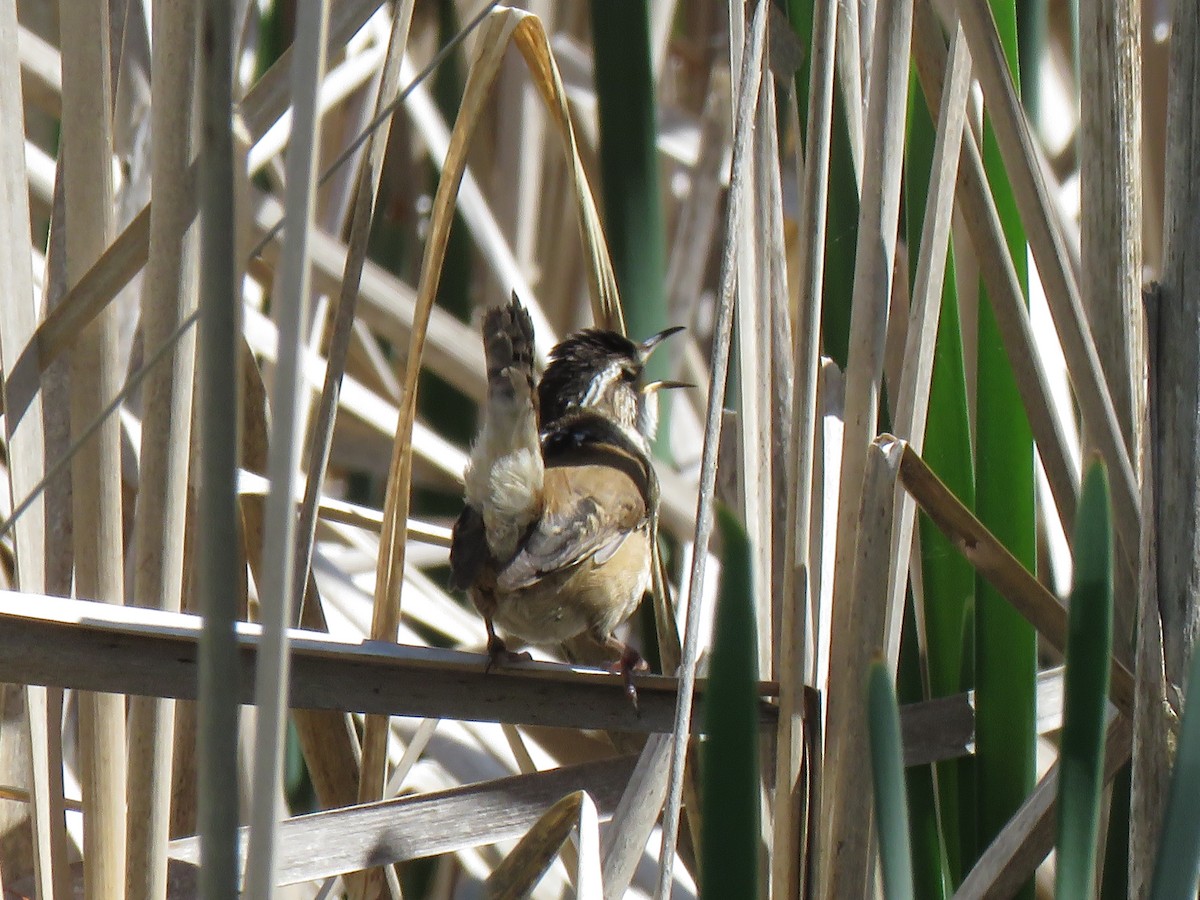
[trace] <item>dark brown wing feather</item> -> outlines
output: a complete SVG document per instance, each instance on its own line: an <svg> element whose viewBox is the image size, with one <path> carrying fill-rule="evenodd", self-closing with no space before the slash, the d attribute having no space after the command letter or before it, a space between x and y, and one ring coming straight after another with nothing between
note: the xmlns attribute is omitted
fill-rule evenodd
<svg viewBox="0 0 1200 900"><path fill-rule="evenodd" d="M450 551L450 563L451 569L450 586L454 589L465 590L474 585L489 558L489 553L483 519L478 510L467 504L453 526Z"/></svg>
<svg viewBox="0 0 1200 900"><path fill-rule="evenodd" d="M579 465L546 468L546 496L554 498L513 559L497 576L497 588L505 593L531 587L548 574L564 572L592 558L601 562L612 556L630 533L647 521L647 508L642 492L626 472L608 465Z"/></svg>

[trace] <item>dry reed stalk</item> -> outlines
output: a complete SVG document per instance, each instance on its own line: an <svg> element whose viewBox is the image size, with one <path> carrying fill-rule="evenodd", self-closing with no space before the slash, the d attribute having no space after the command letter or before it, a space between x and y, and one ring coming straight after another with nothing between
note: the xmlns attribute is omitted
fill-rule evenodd
<svg viewBox="0 0 1200 900"><path fill-rule="evenodd" d="M981 856L953 896L954 900L1000 900L1011 897L1034 876L1035 871L1053 847L1060 766L1056 763L1040 781L1025 801ZM1104 764L1104 782L1108 784L1129 758L1130 746L1130 726L1128 718L1118 715L1109 724L1106 736Z"/></svg>
<svg viewBox="0 0 1200 900"><path fill-rule="evenodd" d="M887 311L890 302L899 207L912 24L912 3L908 0L878 5L874 26L864 164L852 304L833 587L833 618L831 626L825 773L821 799L824 834L818 845L820 882L836 896L859 897L867 886L858 858L847 872L838 861L838 839L856 819L841 820L855 793L849 776L860 777L849 754L834 753L851 735L836 723L851 727L852 721L834 708L842 704L861 705L861 685L866 661L853 652L859 638L852 627L858 553L856 546L868 451L876 432ZM848 894L833 888L844 884Z"/></svg>
<svg viewBox="0 0 1200 900"><path fill-rule="evenodd" d="M878 46L873 69L866 144L870 149L864 174L852 308L842 465L842 499L839 507L834 585L835 597L851 589L856 525L864 464L868 446L875 435L886 316L890 298L898 216L909 37L911 30L911 2L901 2L896 8L889 4L880 7L882 17L876 24L877 40L886 41Z"/></svg>
<svg viewBox="0 0 1200 900"><path fill-rule="evenodd" d="M256 668L255 698L258 713L246 881L248 896L265 900L273 894L276 870L275 838L278 794L282 776L289 667L288 629L292 618L296 521L294 509L302 429L301 402L307 392L301 386L301 357L309 317L310 291L309 233L313 222L317 171L315 150L320 128L317 95L323 80L329 13L328 0L299 8L295 43L298 53L293 69L294 128L287 159L286 224L281 272L275 286L273 307L278 310L279 356L274 375L268 472L272 487L267 499L260 597L264 629L260 663Z"/></svg>
<svg viewBox="0 0 1200 900"><path fill-rule="evenodd" d="M919 454L924 445L936 337L938 332L955 188L969 90L971 63L965 40L960 27L952 37L947 64L949 69L938 118L930 179L901 373L895 392L894 429ZM892 566L888 589L885 657L894 675L899 661L901 623L908 583L916 509L911 498L901 497L891 549Z"/></svg>
<svg viewBox="0 0 1200 900"><path fill-rule="evenodd" d="M396 406L368 390L351 377L345 375L339 400L341 409L382 437L394 436L399 414ZM445 485L460 485L467 454L431 430L426 424L416 423L413 433L413 452L416 458L427 465L427 471L437 472ZM251 307L245 307L245 343L255 356L273 362L278 358L278 333L272 322ZM324 378L324 367L321 359L313 354L305 354L303 361L307 382L306 391L315 389L315 384Z"/></svg>
<svg viewBox="0 0 1200 900"><path fill-rule="evenodd" d="M547 811L529 830L489 877L485 888L488 897L497 900L517 900L528 895L553 862L560 850L567 851L567 840L573 830L578 830L580 850L576 874L576 896L581 900L600 900L599 823L596 804L586 791L576 791L565 796Z"/></svg>
<svg viewBox="0 0 1200 900"><path fill-rule="evenodd" d="M1145 371L1145 338L1141 302L1144 254L1143 249L1142 144L1141 139L1140 9L1134 4L1087 2L1080 9L1081 99L1081 292L1123 437L1140 484L1140 411L1147 400L1141 373ZM1114 630L1116 651L1132 666L1136 637L1137 601L1139 578L1138 553L1129 548L1120 550L1116 572Z"/></svg>
<svg viewBox="0 0 1200 900"><path fill-rule="evenodd" d="M346 257L339 288L335 317L328 343L324 380L309 438L306 467L307 479L297 527L294 584L301 625L325 630L325 618L310 568L316 529L317 505L332 447L334 419L353 330L360 283L367 252L367 244L390 126L389 119L380 130L372 130L357 167ZM361 776L358 739L350 719L344 715L297 710L292 715L322 806L353 804ZM400 70L411 19L412 3L398 4L393 13L391 29L372 116L381 116L393 103L399 91ZM351 897L398 896L393 873L374 869L346 881Z"/></svg>
<svg viewBox="0 0 1200 900"><path fill-rule="evenodd" d="M377 44L371 44L364 50L347 55L345 59L330 68L324 73L318 96L317 105L322 117L334 108L359 95L361 89L376 76L379 71L385 51ZM291 139L294 121L293 110L289 109L253 144L249 156L249 168L252 173L275 173L282 162L278 157ZM331 181L329 176L321 178L317 209L317 223L323 228L338 234L341 230L339 222L329 222L326 216L340 217L336 208L344 199L345 180L355 169L334 167L331 174L339 176ZM340 136L325 135L324 142L338 140L337 150L342 150Z"/></svg>
<svg viewBox="0 0 1200 900"><path fill-rule="evenodd" d="M1167 38L1169 34L1162 26L1169 15L1169 10L1150 7L1141 14L1141 50L1139 62L1142 101L1140 111L1141 126L1139 136L1142 146L1142 170L1136 175L1142 182L1144 208L1149 213L1143 216L1143 241L1144 261L1151 275L1158 275L1161 271L1163 244L1164 174L1166 135L1166 116L1169 91L1168 82L1170 42Z"/></svg>
<svg viewBox="0 0 1200 900"><path fill-rule="evenodd" d="M792 314L798 307L799 284L788 280L789 257L785 226L782 182L784 171L778 140L766 141L766 151L759 172L768 182L765 204L769 214L770 253L768 264L770 275L769 339L766 343L773 387L766 390L771 406L771 446L772 460L770 569L771 573L770 611L772 619L772 671L779 682L788 682L789 703L804 686L803 615L797 613L791 552L794 545L793 528L795 452L796 379ZM767 846L774 848L774 837L781 832L780 818L796 823L806 800L800 795L798 778L793 780L789 762L781 764L778 758L794 749L797 768L801 765L802 743L791 744L793 735L803 738L803 723L795 717L784 723L796 710L783 715L784 701L780 696L781 718L774 753L764 751L760 765L767 811L764 816L763 836ZM784 115L798 122L794 80L784 77ZM760 116L769 118L770 128L762 131L776 135L776 108L774 92L765 93ZM801 863L797 832L795 844L785 840L783 854L792 854L786 865L798 874ZM768 855L764 877L765 896L769 896L776 866L773 853ZM784 834L795 833L790 822L783 827ZM777 779L781 770L784 778L782 789Z"/></svg>
<svg viewBox="0 0 1200 900"><path fill-rule="evenodd" d="M733 130L734 141L727 212L727 227L721 262L720 287L713 346L692 558L688 581L688 605L679 680L679 695L673 731L667 794L664 809L656 897L662 900L670 895L680 810L683 797L692 700L700 644L701 606L700 599L713 524L718 450L732 332L739 243L736 235L745 225L743 206L748 185L747 159L752 150L752 126L765 65L767 2L759 0L743 47L735 103L739 114Z"/></svg>
<svg viewBox="0 0 1200 900"><path fill-rule="evenodd" d="M197 705L193 702L175 702L172 725L171 774L168 808L168 838L197 833ZM184 568L185 578L181 611L192 613L198 612L198 600L196 590L197 565L196 504L193 490L198 464L196 459L197 443L193 442L189 467L189 511L184 553ZM198 422L193 422L194 433L198 428Z"/></svg>
<svg viewBox="0 0 1200 900"><path fill-rule="evenodd" d="M805 631L815 615L814 590L819 581L812 574L810 553L815 437L817 422L817 379L820 362L820 314L824 275L824 261L838 5L832 0L814 5L805 137L802 154L798 151L798 177L802 183L799 249L795 280L798 299L793 334L794 409L792 423L792 488L788 492L787 522L791 537L786 550L785 589L780 628L780 725L777 736L775 781L777 801L775 805L771 865L771 897L775 900L799 896L807 850L802 839L804 811L813 798L806 795L803 777L805 741L803 692L810 660L805 643Z"/></svg>
<svg viewBox="0 0 1200 900"><path fill-rule="evenodd" d="M255 83L248 93L237 103L238 113L245 124L252 143L257 143L265 134L287 111L292 102L291 83L295 45L289 45ZM327 43L327 53L329 57L344 48L348 40L361 30L382 3L382 0L346 0L337 4L331 9Z"/></svg>
<svg viewBox="0 0 1200 900"><path fill-rule="evenodd" d="M79 333L100 314L137 273L148 259L150 224L150 212L148 206L133 218L84 276L73 282L68 292L48 314L41 324L35 337L39 364L44 370L57 358L71 347ZM193 202L189 191L188 206Z"/></svg>
<svg viewBox="0 0 1200 900"><path fill-rule="evenodd" d="M672 739L667 735L651 735L643 749L613 815L613 824L605 833L602 848L603 866L602 871L605 900L618 900L625 896L654 826L658 819L666 795Z"/></svg>
<svg viewBox="0 0 1200 900"><path fill-rule="evenodd" d="M619 295L600 218L583 163L570 116L566 91L550 46L550 40L540 20L532 16L522 18L512 33L512 39L525 61L534 84L545 105L549 120L563 147L571 196L575 200L576 220L584 250L584 273L588 286L593 321L596 326L625 333L624 321Z"/></svg>
<svg viewBox="0 0 1200 900"><path fill-rule="evenodd" d="M296 708L290 712L318 801L325 807L349 806L355 802L358 776L358 740L349 716L345 712ZM267 399L261 373L248 348L242 348L245 359L243 370L244 420L241 432L243 470L240 474L239 503L243 525L243 542L247 563L256 582L260 581L265 515L262 497L267 488L266 479L260 479L262 491L252 492L244 489L245 483L257 473L266 472L268 452ZM306 579L306 599L301 611L300 627L312 631L327 631L322 604L311 576Z"/></svg>
<svg viewBox="0 0 1200 900"><path fill-rule="evenodd" d="M868 724L865 705L861 702L863 674L874 659L882 655L890 640L889 627L899 631L900 618L879 599L886 594L892 566L891 549L896 490L904 445L888 434L873 440L865 458L852 591L841 596L831 635L831 654L826 723L827 730L822 791L822 815L827 818L822 839L829 842L818 849L824 866L821 876L831 897L872 897L875 862L871 789L862 783L862 774L870 768Z"/></svg>
<svg viewBox="0 0 1200 900"><path fill-rule="evenodd" d="M307 476L304 498L299 512L295 584L301 586L307 583L316 528L317 506L332 446L334 416L350 344L361 277L367 253L367 241L373 216L390 126L390 121L378 131L372 131L359 166L347 245L348 252L326 357L326 373L310 435L305 469ZM413 3L409 0L395 7L386 55L374 107L374 116L378 116L394 101L399 91L400 65L407 42Z"/></svg>
<svg viewBox="0 0 1200 900"><path fill-rule="evenodd" d="M842 4L839 9L836 37L837 44L835 56L840 90L843 98L842 108L844 112L856 182L862 192L864 165L864 122L867 106L863 91L868 61L861 56L861 25L859 4ZM867 20L870 27L874 24L873 20Z"/></svg>
<svg viewBox="0 0 1200 900"><path fill-rule="evenodd" d="M717 69L711 78L699 125L699 148L687 199L678 214L666 278L667 304L667 321L695 327L697 308L696 298L703 294L706 264L716 243L720 224L719 210L724 190L721 182L731 125L725 110L731 103L728 73ZM707 374L705 363L698 358L694 373L688 372L688 356L701 357L691 333L677 339L688 338L689 344L683 351L680 366L684 380L691 380L698 385L673 403L673 415L677 415L682 401L686 402L699 422L706 404ZM686 462L680 451L686 448L672 447L676 460Z"/></svg>
<svg viewBox="0 0 1200 900"><path fill-rule="evenodd" d="M1053 648L1065 653L1067 624L1066 610L1061 601L1024 568L1012 555L946 487L910 447L906 446L900 475L904 486L934 523L959 550L976 571L992 585L1036 630ZM1122 714L1131 714L1134 704L1134 677L1115 656L1112 661L1110 697Z"/></svg>
<svg viewBox="0 0 1200 900"><path fill-rule="evenodd" d="M1162 623L1158 594L1157 540L1154 495L1157 482L1154 467L1155 408L1150 404L1142 406L1141 439L1137 442L1142 452L1139 469L1142 479L1142 511L1144 525L1139 563L1138 606L1138 628L1135 652L1135 695L1133 719L1129 846L1129 895L1140 898L1149 896L1158 850L1161 813L1167 802L1171 764L1169 745L1172 730L1167 699L1163 645ZM1150 340L1146 349L1148 360L1155 360L1158 296L1153 290L1148 297L1145 324ZM1156 388L1152 364L1147 392L1152 397Z"/></svg>
<svg viewBox="0 0 1200 900"><path fill-rule="evenodd" d="M1140 487L1139 410L1146 400L1141 373L1145 371L1144 336L1142 332L1141 295L1143 273L1142 148L1139 125L1141 102L1140 55L1140 13L1136 4L1088 1L1079 6L1081 119L1079 136L1081 205L1080 216L1080 264L1077 271L1082 301L1124 443L1134 465L1134 476ZM1114 652L1133 669L1137 631L1140 540L1139 547L1118 548L1114 574ZM1098 449L1086 428L1083 450Z"/></svg>
<svg viewBox="0 0 1200 900"><path fill-rule="evenodd" d="M290 819L283 826L281 882L293 884L355 871L375 861L402 861L458 853L521 837L559 798L582 788L593 798L601 818L607 818L634 763L626 756L525 775L512 776L479 784L437 790L350 809L324 811ZM199 855L195 838L172 842L172 858L195 864Z"/></svg>
<svg viewBox="0 0 1200 900"><path fill-rule="evenodd" d="M513 55L503 62L496 86L496 102L485 126L494 134L494 152L487 185L493 213L501 230L510 236L514 258L523 272L537 271L536 251L540 218L544 211L542 198L544 169L550 161L546 152L545 131L546 119L535 93L528 81L525 65ZM511 294L511 288L496 278L490 278L485 294L484 305L502 305ZM548 4L544 1L527 5L531 12L544 18ZM545 296L545 283L539 285Z"/></svg>
<svg viewBox="0 0 1200 900"><path fill-rule="evenodd" d="M975 249L975 257L1003 341L1048 480L1060 521L1067 530L1073 526L1078 489L1061 420L1054 410L1052 391L1037 349L1024 298L987 181L978 140L970 129L964 132L956 203ZM916 7L914 49L918 74L931 114L940 103L946 58L946 45L929 0L920 0Z"/></svg>
<svg viewBox="0 0 1200 900"><path fill-rule="evenodd" d="M1137 558L1141 525L1137 482L1096 350L1087 326L1075 278L1036 155L1029 127L1012 82L987 0L959 0L957 6L1004 162L1067 363L1068 370L1083 417L1103 455L1111 476L1114 530L1129 559Z"/></svg>
<svg viewBox="0 0 1200 900"><path fill-rule="evenodd" d="M32 103L54 118L61 116L61 70L57 48L19 23L16 40L21 70L21 90Z"/></svg>
<svg viewBox="0 0 1200 900"><path fill-rule="evenodd" d="M134 216L87 274L72 285L68 294L43 322L37 333L37 347L42 370L74 341L75 335L102 310L137 273L147 260L151 208L149 204ZM239 111L252 137L258 140L288 111L285 74L290 70L280 64L291 60L290 47L277 63L253 87L239 105ZM356 0L352 3L338 4L338 14L333 17L331 45L340 47L366 19L378 4L377 0ZM182 196L187 204L193 204L196 167L194 163L188 169L188 190ZM36 195L43 200L49 200L52 183L41 184L31 180ZM53 58L45 66L56 69L61 64L56 50Z"/></svg>
<svg viewBox="0 0 1200 900"><path fill-rule="evenodd" d="M189 167L193 154L195 43L195 12L191 4L180 0L159 0L153 16L152 191L156 201L151 208L148 264L142 300L142 332L145 346L158 348L194 308L196 295L195 248ZM143 389L144 408L138 494L133 535L133 603L174 611L181 609L195 346L193 333L183 336L166 363L149 374ZM133 697L129 709L129 768L139 776L130 781L127 880L126 897L144 900L167 896L166 846L169 834L171 766L175 707L170 701Z"/></svg>
<svg viewBox="0 0 1200 900"><path fill-rule="evenodd" d="M1135 374L1144 370L1141 324L1142 250L1142 150L1139 128L1141 102L1140 55L1140 12L1137 4L1084 0L1079 9L1079 35L1081 112L1080 131L1081 240L1080 290L1123 438L1133 460L1141 459L1134 439L1141 417L1138 411L1144 399ZM1131 621L1114 631L1121 640L1132 640ZM1118 602L1117 609L1130 612L1129 606ZM1131 592L1117 591L1118 596L1133 596Z"/></svg>
<svg viewBox="0 0 1200 900"><path fill-rule="evenodd" d="M418 646L364 645L359 638L294 633L294 671L291 689L294 702L304 708L353 710L363 713L564 728L619 730L634 734L669 733L678 696L677 685L670 676L638 676L640 710L635 712L602 671L546 662L502 672L484 672L484 655ZM203 620L197 616L24 593L0 592L0 614L6 626L0 633L0 674L9 681L22 676L32 683L77 689L194 699L197 691L196 661ZM261 644L261 626L244 623L238 633L236 672L250 671ZM778 717L771 701L778 691L772 682L758 682L757 718L763 727L773 727ZM249 682L228 691L235 701L248 704L253 694ZM931 753L944 753L917 742L910 751L914 759L928 761ZM138 668L116 666L115 662L133 657L141 661ZM697 705L707 692L708 684L701 680L695 689ZM698 716L694 731L701 734L706 726Z"/></svg>
<svg viewBox="0 0 1200 900"><path fill-rule="evenodd" d="M752 98L735 97L730 112L732 128L739 115L738 103L751 102L754 112L753 145L745 159L746 177L750 185L745 196L744 219L732 234L737 242L737 295L734 308L737 345L738 432L736 474L741 516L753 552L751 563L759 672L768 677L774 669L772 646L774 627L771 614L771 572L770 568L772 467L769 420L773 385L769 373L769 360L760 358L771 331L763 326L763 317L770 309L770 255L783 253L780 248L764 245L766 215L763 187L768 176L760 170L766 163L764 146L777 140L773 110L769 118L761 107L766 96L773 95L774 85L769 69L762 76L757 95ZM748 4L743 0L733 0L728 5L730 36L730 71L740 71Z"/></svg>
<svg viewBox="0 0 1200 900"><path fill-rule="evenodd" d="M765 117L769 123L758 126L761 131L775 136L764 143L762 163L759 168L765 197L761 205L767 210L769 303L764 310L761 327L766 331L764 345L770 365L768 375L773 385L763 389L770 407L770 445L772 478L770 502L771 535L770 552L770 611L772 623L772 674L779 679L784 644L788 642L781 631L784 606L790 604L788 546L791 539L789 512L794 467L792 442L795 389L792 325L792 310L796 308L797 286L788 283L788 247L784 222L782 167L774 90L764 93L760 118ZM784 81L784 115L795 114L794 85Z"/></svg>
<svg viewBox="0 0 1200 900"><path fill-rule="evenodd" d="M567 182L566 162L554 154L548 154L543 169L543 194L545 198L538 223L540 263L539 296L563 298L554 311L553 324L558 327L560 333L567 333L581 321L578 311L583 307L582 292L579 288L582 263L582 248L575 242L552 241L548 236L564 234L572 219L574 202L565 186ZM584 150L594 159L594 136L585 133ZM581 122L581 132L585 124Z"/></svg>
<svg viewBox="0 0 1200 900"><path fill-rule="evenodd" d="M471 398L482 399L485 392L485 380L482 374L482 352L476 332L445 311L434 308L429 325L429 347L425 357L427 367ZM405 343L410 340L415 294L411 286L369 259L364 265L359 288L358 317L382 338L397 343ZM318 231L313 234L310 252L314 266L314 289L333 294L340 293L349 250L340 240ZM254 194L254 229L256 236L264 236L280 219L283 207L267 195ZM273 270L278 268L279 252L273 243L267 242L257 263Z"/></svg>
<svg viewBox="0 0 1200 900"><path fill-rule="evenodd" d="M18 359L35 330L39 320L30 255L31 232L27 208L24 148L24 119L18 63L10 52L0 62L0 119L9 125L0 131L0 170L6 174L0 188L0 250L8 300L0 329L0 365L3 375L7 458L6 469L12 501L27 494L42 477L45 443L42 400L37 372L23 374L15 368ZM28 815L32 828L35 889L42 897L53 897L55 886L64 887L66 859L62 859L61 822L55 823L51 798L55 779L51 779L52 760L58 763L61 783L61 762L51 750L46 688L25 688L26 752L30 764L32 801ZM16 557L16 584L21 590L44 591L46 563L46 505L41 501L35 503L17 524L13 538ZM15 3L0 4L0 46L13 46L18 30ZM23 391L32 395L24 415L14 415L16 394ZM0 693L18 690L15 686L4 686Z"/></svg>
<svg viewBox="0 0 1200 900"><path fill-rule="evenodd" d="M96 36L109 34L108 3L78 4L64 0L60 4L63 81L63 149L66 210L66 271L71 284L78 282L107 247L112 220L112 105L108 41ZM120 895L125 889L125 702L121 696L86 693L79 696L81 776L84 794L84 896L100 900ZM120 604L124 598L119 423L112 417L77 454L72 464L76 592L81 596ZM71 354L71 417L73 434L78 433L99 414L120 386L116 342L116 310L110 307L82 331Z"/></svg>
<svg viewBox="0 0 1200 900"><path fill-rule="evenodd" d="M1195 243L1200 224L1200 89L1200 11L1182 3L1174 8L1170 53L1170 87L1167 103L1165 177L1164 242L1154 365L1151 377L1154 386L1155 428L1150 439L1158 449L1155 491L1159 598L1165 647L1167 681L1183 689L1200 624L1200 607L1190 586L1196 584L1200 565L1200 525L1195 514L1200 456L1196 411L1200 406L1200 387L1195 376L1200 355L1200 315L1194 302L1188 302L1200 281L1200 254Z"/></svg>
<svg viewBox="0 0 1200 900"><path fill-rule="evenodd" d="M196 819L203 850L199 893L207 900L231 896L238 886L238 796L229 788L238 783L237 748L239 725L238 706L227 681L237 666L235 628L244 569L237 550L236 485L239 405L237 339L240 329L237 300L240 296L234 227L239 222L233 196L237 166L231 124L233 50L229 27L231 11L230 0L207 0L201 9L201 144L196 196L201 215L200 254L200 320L198 340L199 431L202 448L195 474L202 487L198 498L196 592L204 620L198 674Z"/></svg>
<svg viewBox="0 0 1200 900"><path fill-rule="evenodd" d="M55 897L73 889L67 854L73 838L68 835L63 799L65 774L63 753L64 694L62 690L53 689L46 692L45 715L35 706L29 707L37 714L29 719L35 779L45 773L47 778L49 849L52 856ZM46 507L45 590L57 596L70 596L74 568L73 545L72 486L69 465L56 482L47 487L45 497ZM45 435L46 463L62 458L70 449L69 392L69 360L61 359L43 371L41 378ZM43 287L44 306L48 311L66 295L68 282L65 261L65 189L61 173L63 161L61 157L55 165L57 173L52 188L53 199ZM35 725L41 733L34 734Z"/></svg>

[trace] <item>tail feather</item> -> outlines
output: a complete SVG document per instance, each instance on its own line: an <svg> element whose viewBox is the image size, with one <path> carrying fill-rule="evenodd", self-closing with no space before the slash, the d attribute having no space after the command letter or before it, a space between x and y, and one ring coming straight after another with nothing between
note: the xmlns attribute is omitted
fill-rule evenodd
<svg viewBox="0 0 1200 900"><path fill-rule="evenodd" d="M534 396L534 336L531 318L514 293L508 305L490 308L485 315L482 327L489 391L489 395L495 390L509 392L518 382L523 382L530 397Z"/></svg>
<svg viewBox="0 0 1200 900"><path fill-rule="evenodd" d="M494 559L510 558L522 533L540 512L544 473L537 423L533 325L528 313L514 294L509 304L487 310L482 329L488 380L488 398L483 410L481 430L474 444L466 477L466 501L481 513L490 551Z"/></svg>

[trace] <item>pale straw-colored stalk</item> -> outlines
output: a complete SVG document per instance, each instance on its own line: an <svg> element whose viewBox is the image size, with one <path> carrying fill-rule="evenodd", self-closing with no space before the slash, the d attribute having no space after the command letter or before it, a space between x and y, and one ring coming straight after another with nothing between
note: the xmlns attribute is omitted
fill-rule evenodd
<svg viewBox="0 0 1200 900"><path fill-rule="evenodd" d="M876 432L887 313L890 303L898 220L905 128L912 17L911 0L878 5L875 19L863 175L849 341L844 428L834 570L825 768L821 794L822 835L818 851L820 882L835 895L854 897L866 889L862 873L855 863L843 868L837 855L840 840L857 821L850 806L860 774L848 749L854 742L852 710L861 706L862 667L857 657L853 615L857 564L861 558L857 545L868 452Z"/></svg>
<svg viewBox="0 0 1200 900"><path fill-rule="evenodd" d="M306 463L307 481L299 516L295 586L302 588L307 579L316 527L316 508L332 446L334 417L349 349L361 276L367 253L367 239L373 217L390 121L368 139L357 176L345 267L326 358L325 378L311 430ZM394 100L399 90L400 69L412 14L412 1L408 0L395 8L383 70L374 108L376 116Z"/></svg>
<svg viewBox="0 0 1200 900"><path fill-rule="evenodd" d="M1136 478L1094 343L1085 319L1078 288L1063 239L1034 150L1031 134L1010 76L987 0L959 0L957 5L996 136L1061 344L1080 410L1107 465L1111 476L1115 534L1129 558L1137 558L1141 521Z"/></svg>
<svg viewBox="0 0 1200 900"><path fill-rule="evenodd" d="M153 18L151 127L152 205L147 276L143 282L142 331L145 346L158 348L193 309L196 295L195 238L188 167L193 153L195 42L195 10L190 2L159 0ZM182 602L189 449L191 430L194 333L188 331L164 363L153 370L144 384L139 486L133 537L133 603L178 611ZM166 848L169 826L174 704L166 700L133 696L129 713L129 769L138 776L130 780L126 896L138 900L165 898L167 889Z"/></svg>
<svg viewBox="0 0 1200 900"><path fill-rule="evenodd" d="M803 691L813 649L805 646L806 624L814 621L817 607L813 597L820 580L812 574L810 554L815 441L817 426L817 388L820 359L820 320L824 273L824 260L838 4L832 0L814 4L809 93L807 99L807 129L799 173L802 182L799 253L795 278L798 301L794 328L794 404L791 441L793 486L788 492L790 539L785 556L785 588L780 625L780 719L776 748L776 797L771 864L771 897L777 900L799 896L806 849L802 844L804 802L811 803L817 798L802 797L805 739Z"/></svg>
<svg viewBox="0 0 1200 900"><path fill-rule="evenodd" d="M8 481L12 503L25 494L41 479L45 450L43 407L37 371L17 372L17 361L39 322L29 247L31 242L24 154L24 117L18 61L11 52L0 59L0 119L9 125L0 131L0 263L8 296L0 332L0 366L3 376ZM48 691L41 687L27 687L25 693L32 801L29 811L34 851L35 890L45 898L65 888L66 863L61 820L55 823L51 798L56 781L61 795L61 760L50 753L52 732L48 718ZM16 557L16 586L25 591L41 592L45 585L46 543L46 506L41 500L33 505L17 525L13 538ZM17 37L18 23L14 2L0 4L0 45L12 47ZM16 415L18 393L30 393L24 414ZM59 765L59 778L51 779L51 759ZM57 710L61 710L61 692L57 692ZM18 688L6 686L5 693Z"/></svg>
<svg viewBox="0 0 1200 900"><path fill-rule="evenodd" d="M297 55L293 67L294 132L287 159L286 207L287 222L282 263L272 304L277 311L280 340L272 394L272 426L268 471L272 487L266 503L266 527L260 599L264 629L255 687L257 721L246 886L248 896L264 900L272 896L275 878L275 833L278 816L276 804L282 773L289 665L287 630L292 618L295 538L295 501L300 450L300 358L304 348L310 302L309 232L312 226L317 174L315 150L319 126L317 98L324 70L329 11L328 1L299 7L296 34Z"/></svg>
<svg viewBox="0 0 1200 900"><path fill-rule="evenodd" d="M758 1L743 50L736 94L738 115L735 125L726 236L721 261L720 289L710 370L709 403L706 418L693 551L687 594L689 598L679 678L679 694L674 722L667 795L664 809L657 897L662 900L670 896L689 738L701 623L701 593L713 524L718 446L731 343L738 258L737 231L746 227L743 207L749 174L745 160L752 147L752 129L763 71L766 38L767 2Z"/></svg>
<svg viewBox="0 0 1200 900"><path fill-rule="evenodd" d="M107 246L112 224L112 104L108 40L108 28L108 2L81 4L60 2L63 79L63 168L66 208L66 272L71 284L83 276ZM84 896L98 900L121 895L125 885L125 702L121 696L85 693L79 696L81 778L84 795ZM111 417L72 460L76 592L80 596L121 604L124 598L119 423ZM71 354L71 417L73 434L90 422L120 387L117 353L117 312L112 307L97 317L81 334Z"/></svg>
<svg viewBox="0 0 1200 900"><path fill-rule="evenodd" d="M970 80L970 56L960 27L952 38L947 65L949 69L938 118L930 180L913 289L901 375L894 389L893 431L920 453L924 445L936 337L939 325L954 196ZM900 648L900 625L907 591L916 511L914 502L908 497L900 498L890 552L892 563L887 595L887 622L884 655L893 676L897 670Z"/></svg>

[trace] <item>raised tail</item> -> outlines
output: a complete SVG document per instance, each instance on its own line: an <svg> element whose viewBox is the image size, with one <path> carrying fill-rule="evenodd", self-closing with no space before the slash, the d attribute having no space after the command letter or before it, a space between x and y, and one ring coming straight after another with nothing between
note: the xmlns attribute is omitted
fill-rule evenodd
<svg viewBox="0 0 1200 900"><path fill-rule="evenodd" d="M489 392L482 413L481 428L473 446L466 478L467 504L480 512L491 556L500 562L512 556L522 535L541 510L544 472L537 423L533 325L528 313L514 294L509 304L487 310L482 327Z"/></svg>
<svg viewBox="0 0 1200 900"><path fill-rule="evenodd" d="M482 326L489 395L489 409L493 392L501 394L501 398L510 402L522 400L528 395L531 403L535 402L534 377L534 336L531 318L514 292L508 305L491 308L486 312Z"/></svg>

